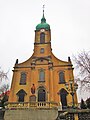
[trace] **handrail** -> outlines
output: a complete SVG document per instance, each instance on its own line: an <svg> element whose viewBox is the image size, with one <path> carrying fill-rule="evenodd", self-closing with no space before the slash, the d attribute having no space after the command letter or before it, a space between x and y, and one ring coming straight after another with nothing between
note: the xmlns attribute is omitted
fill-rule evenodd
<svg viewBox="0 0 90 120"><path fill-rule="evenodd" d="M55 102L7 102L6 104L5 102L6 108L10 109L19 108L57 108L59 104Z"/></svg>

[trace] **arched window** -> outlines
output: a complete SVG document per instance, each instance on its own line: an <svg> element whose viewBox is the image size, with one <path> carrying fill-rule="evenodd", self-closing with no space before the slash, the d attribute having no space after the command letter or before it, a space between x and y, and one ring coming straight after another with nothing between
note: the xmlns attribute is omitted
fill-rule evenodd
<svg viewBox="0 0 90 120"><path fill-rule="evenodd" d="M45 33L41 33L40 36L40 43L45 43Z"/></svg>
<svg viewBox="0 0 90 120"><path fill-rule="evenodd" d="M59 73L59 83L63 84L64 82L65 84L65 78L64 73L65 72L61 71Z"/></svg>
<svg viewBox="0 0 90 120"><path fill-rule="evenodd" d="M64 89L62 88L60 91L60 97L62 105L62 107L63 109L67 107L67 96L68 92Z"/></svg>
<svg viewBox="0 0 90 120"><path fill-rule="evenodd" d="M39 72L39 80L40 82L44 82L45 80L45 73L43 69L42 68Z"/></svg>
<svg viewBox="0 0 90 120"><path fill-rule="evenodd" d="M26 93L22 88L17 94L18 98L18 102L24 102L24 98L26 94Z"/></svg>
<svg viewBox="0 0 90 120"><path fill-rule="evenodd" d="M25 85L26 83L26 73L22 72L21 75L20 81L20 85Z"/></svg>
<svg viewBox="0 0 90 120"><path fill-rule="evenodd" d="M38 102L42 102L41 101L43 102L46 101L46 92L44 88L42 87L40 87L38 91Z"/></svg>

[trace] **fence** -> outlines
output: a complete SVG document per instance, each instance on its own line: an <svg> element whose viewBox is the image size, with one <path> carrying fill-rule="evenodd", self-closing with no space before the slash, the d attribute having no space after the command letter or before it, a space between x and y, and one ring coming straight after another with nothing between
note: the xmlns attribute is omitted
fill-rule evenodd
<svg viewBox="0 0 90 120"><path fill-rule="evenodd" d="M63 110L58 112L58 116L57 120L90 120L90 110L88 109L81 109L83 110L75 109L65 109L67 110Z"/></svg>

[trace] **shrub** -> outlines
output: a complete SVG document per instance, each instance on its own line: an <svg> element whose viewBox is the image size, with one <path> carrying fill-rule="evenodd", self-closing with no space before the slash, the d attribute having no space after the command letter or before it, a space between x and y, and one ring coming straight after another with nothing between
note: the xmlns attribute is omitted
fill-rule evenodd
<svg viewBox="0 0 90 120"><path fill-rule="evenodd" d="M87 107L88 108L90 109L90 99L89 97L86 101Z"/></svg>
<svg viewBox="0 0 90 120"><path fill-rule="evenodd" d="M83 99L81 99L80 108L82 109L86 109L87 107Z"/></svg>

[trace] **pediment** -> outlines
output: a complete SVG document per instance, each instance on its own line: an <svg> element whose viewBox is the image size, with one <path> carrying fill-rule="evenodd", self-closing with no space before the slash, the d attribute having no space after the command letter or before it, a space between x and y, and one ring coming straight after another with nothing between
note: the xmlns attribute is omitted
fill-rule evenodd
<svg viewBox="0 0 90 120"><path fill-rule="evenodd" d="M51 57L49 56L47 57L34 57L32 61L32 63L37 64L47 64L51 61Z"/></svg>

